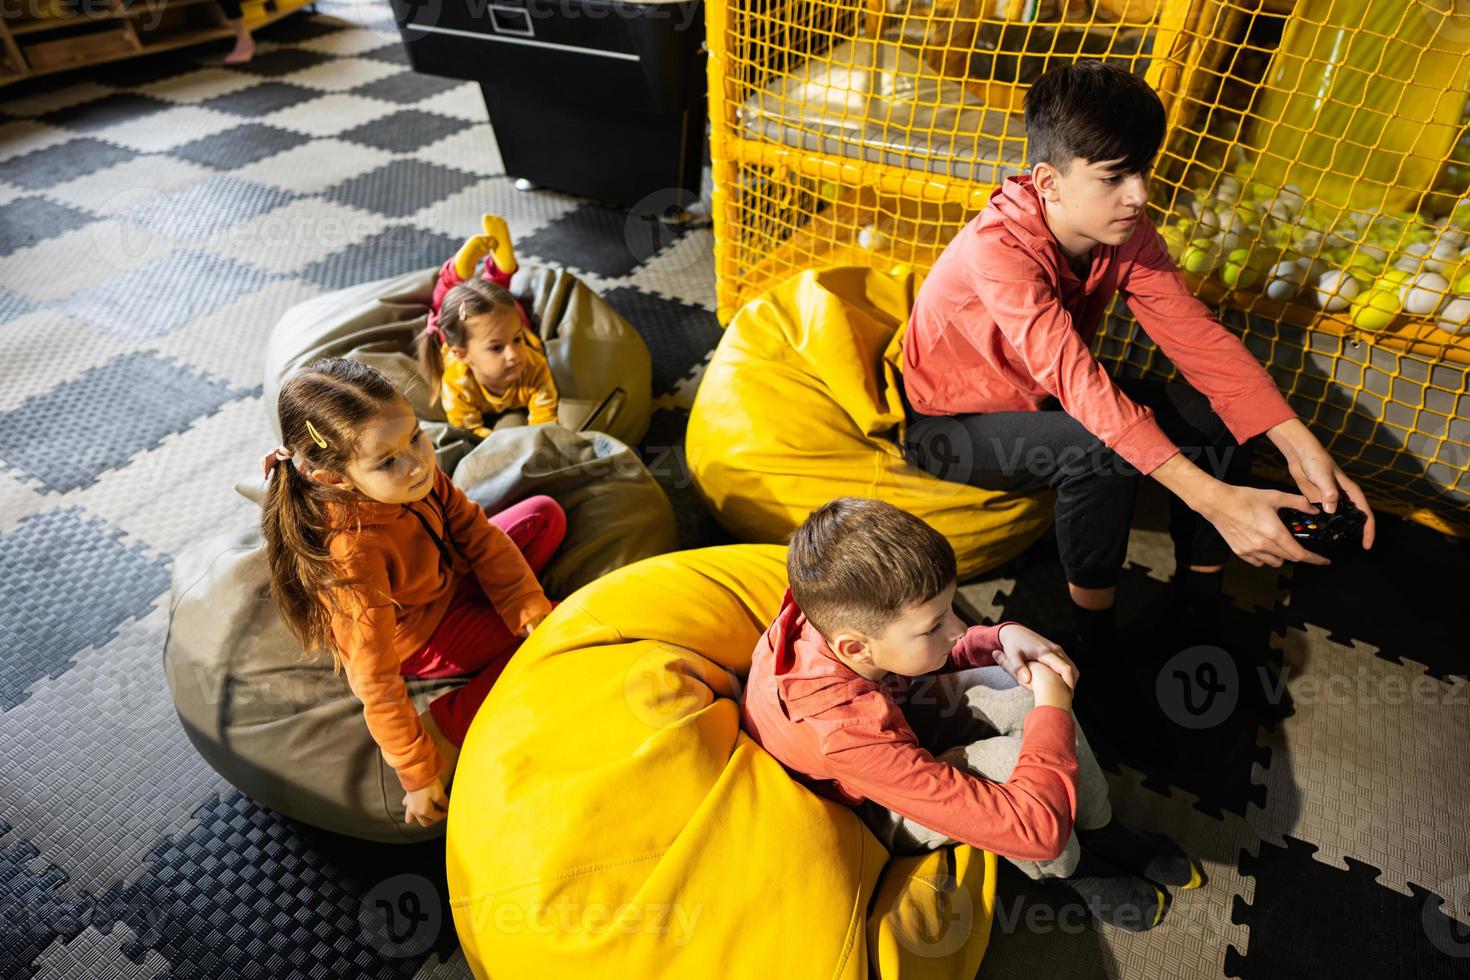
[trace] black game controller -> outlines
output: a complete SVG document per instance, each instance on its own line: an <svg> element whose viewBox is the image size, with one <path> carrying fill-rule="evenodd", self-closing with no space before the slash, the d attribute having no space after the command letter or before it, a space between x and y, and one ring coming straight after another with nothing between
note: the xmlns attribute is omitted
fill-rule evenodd
<svg viewBox="0 0 1470 980"><path fill-rule="evenodd" d="M1341 499L1335 513L1309 514L1289 508L1279 508L1277 512L1295 539L1307 550L1328 557L1345 553L1352 544L1361 544L1362 531L1368 517L1347 499Z"/></svg>

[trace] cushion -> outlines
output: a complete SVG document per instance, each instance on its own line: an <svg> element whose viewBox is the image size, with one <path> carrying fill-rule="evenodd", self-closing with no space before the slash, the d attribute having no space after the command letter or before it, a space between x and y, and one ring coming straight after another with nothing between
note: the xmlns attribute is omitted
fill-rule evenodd
<svg viewBox="0 0 1470 980"><path fill-rule="evenodd" d="M284 625L268 592L268 571L263 540L254 526L221 533L180 554L174 566L171 622L164 653L165 671L180 719L192 741L212 767L252 799L299 820L340 833L378 841L407 842L443 834L443 823L424 829L403 824L402 789L363 722L361 705L324 651L306 655ZM674 516L660 488L632 450L601 433L572 433L556 425L497 431L464 459L454 477L469 496L493 512L537 492L552 495L568 513L568 536L540 578L549 595L564 596L616 567L677 547ZM419 709L459 681L410 681Z"/></svg>
<svg viewBox="0 0 1470 980"><path fill-rule="evenodd" d="M706 370L688 421L686 456L699 493L718 521L741 541L782 543L811 511L839 495L881 498L926 520L952 541L962 578L981 573L1020 553L1046 530L1052 515L1050 495L988 491L936 478L906 463L902 451L901 341L912 299L913 279L864 268L833 268L805 271L746 304L734 315Z"/></svg>
<svg viewBox="0 0 1470 980"><path fill-rule="evenodd" d="M786 587L784 548L736 545L661 555L621 569L583 588L560 605L509 664L471 728L459 760L448 821L447 866L452 910L466 960L477 977L866 977L973 977L985 950L994 898L995 857L964 845L894 861L852 811L806 790L740 729L738 698L758 636L776 612Z"/></svg>
<svg viewBox="0 0 1470 980"><path fill-rule="evenodd" d="M358 285L316 297L290 308L272 331L266 358L264 397L273 414L280 381L293 370L319 357L340 356L368 363L392 379L405 393L440 452L439 463L449 474L475 441L469 432L449 427L437 396L419 374L413 343L426 324L432 290L439 272L437 268ZM586 428L604 432L629 445L637 445L646 433L651 411L651 359L646 346L635 329L586 285L563 269L522 263L512 279L511 292L522 298L542 340L560 395L558 422L570 429Z"/></svg>

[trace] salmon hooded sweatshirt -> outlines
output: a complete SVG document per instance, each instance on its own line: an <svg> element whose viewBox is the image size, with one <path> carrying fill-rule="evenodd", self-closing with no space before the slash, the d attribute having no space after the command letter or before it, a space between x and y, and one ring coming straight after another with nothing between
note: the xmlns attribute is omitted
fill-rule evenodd
<svg viewBox="0 0 1470 980"><path fill-rule="evenodd" d="M742 698L742 724L751 737L813 791L850 807L870 800L953 839L1020 860L1051 860L1059 854L1072 832L1078 792L1075 723L1070 713L1054 706L1038 706L1026 715L1019 759L1008 781L999 784L943 762L921 747L895 699L906 695L911 679L891 674L878 683L864 678L837 659L820 633L810 624L788 590L777 618L758 643ZM952 652L944 671L993 665L1001 626L971 628Z"/></svg>
<svg viewBox="0 0 1470 980"><path fill-rule="evenodd" d="M411 504L387 504L368 500L330 508L334 532L327 545L342 574L357 582L356 587L333 589L331 628L351 688L363 704L366 725L407 792L425 787L439 775L443 762L423 727L400 672L402 662L425 646L446 612L461 576L471 573L508 627L518 635L531 621L550 612L551 605L518 547L436 466L432 495Z"/></svg>
<svg viewBox="0 0 1470 980"><path fill-rule="evenodd" d="M917 295L903 343L905 391L914 409L929 416L1038 410L1050 399L1141 472L1147 475L1179 451L1158 425L1151 409L1136 404L1117 388L1089 349L1109 305L1119 292L1146 333L1211 405L1239 443L1296 416L1260 363L1190 292L1147 214L1140 214L1134 234L1122 246L1094 245L1085 280L1074 273L1046 222L1045 211L1028 175L1009 178L944 250Z"/></svg>

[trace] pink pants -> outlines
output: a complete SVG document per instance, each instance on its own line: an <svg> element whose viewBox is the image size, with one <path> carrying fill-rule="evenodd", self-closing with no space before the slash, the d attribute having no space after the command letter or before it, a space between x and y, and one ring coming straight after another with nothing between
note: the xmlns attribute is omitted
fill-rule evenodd
<svg viewBox="0 0 1470 980"><path fill-rule="evenodd" d="M423 648L401 662L402 675L419 678L438 678L474 675L468 683L433 700L428 707L434 720L451 744L460 746L479 707L522 640L507 626L471 574L460 579L445 615ZM559 505L548 496L534 496L488 518L517 545L533 571L539 575L564 538L567 518Z"/></svg>

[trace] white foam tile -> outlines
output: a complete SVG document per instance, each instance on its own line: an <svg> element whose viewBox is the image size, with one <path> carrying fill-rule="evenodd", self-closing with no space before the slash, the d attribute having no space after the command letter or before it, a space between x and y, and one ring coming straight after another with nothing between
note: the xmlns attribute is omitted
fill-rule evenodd
<svg viewBox="0 0 1470 980"><path fill-rule="evenodd" d="M712 311L716 309L715 270L712 233L705 228L688 233L637 269L631 277L632 285L678 300L701 306Z"/></svg>
<svg viewBox="0 0 1470 980"><path fill-rule="evenodd" d="M75 665L59 677L41 679L21 704L0 714L0 727L9 732L47 733L26 740L27 764L10 769L6 777L7 817L17 835L40 850L30 865L39 870L55 864L68 876L60 889L64 895L95 894L141 870L148 854L164 836L176 835L192 824L191 812L211 793L228 791L228 785L205 764L180 726L159 661L168 622L168 591L163 592L144 616L124 622L110 642L78 652Z"/></svg>
<svg viewBox="0 0 1470 980"><path fill-rule="evenodd" d="M218 67L210 67L146 84L135 89L138 93L178 104L194 104L217 96L229 94L261 83L261 78L244 72Z"/></svg>
<svg viewBox="0 0 1470 980"><path fill-rule="evenodd" d="M348 57L383 47L385 42L382 36L375 31L362 29L345 29L299 43L296 47L315 52Z"/></svg>
<svg viewBox="0 0 1470 980"><path fill-rule="evenodd" d="M282 76L280 81L330 92L342 92L404 71L403 66L374 59L345 57L332 60Z"/></svg>
<svg viewBox="0 0 1470 980"><path fill-rule="evenodd" d="M13 472L6 471L3 463L0 463L0 535L13 530L24 518L53 506L33 488L21 482Z"/></svg>
<svg viewBox="0 0 1470 980"><path fill-rule="evenodd" d="M0 260L0 281L15 292L40 302L62 299L81 289L156 260L173 250L173 243L150 232L118 221L106 220L92 223L19 250Z"/></svg>
<svg viewBox="0 0 1470 980"><path fill-rule="evenodd" d="M382 216L319 198L306 198L289 203L222 232L205 244L214 253L283 273L295 271L369 237L382 229L387 222Z"/></svg>
<svg viewBox="0 0 1470 980"><path fill-rule="evenodd" d="M332 93L310 101L299 103L271 114L267 118L271 125L317 137L332 136L395 111L397 107L388 102L342 93Z"/></svg>
<svg viewBox="0 0 1470 980"><path fill-rule="evenodd" d="M239 297L154 340L148 348L243 388L253 388L263 382L269 334L288 308L322 293L321 286L299 279L271 282L263 288Z"/></svg>
<svg viewBox="0 0 1470 980"><path fill-rule="evenodd" d="M160 152L239 126L241 121L232 115L191 105L183 105L153 113L108 127L94 134L98 138L110 141L143 152Z"/></svg>
<svg viewBox="0 0 1470 980"><path fill-rule="evenodd" d="M477 85L467 84L443 92L414 104L414 108L437 113L475 123L487 123L489 116L480 90Z"/></svg>
<svg viewBox="0 0 1470 980"><path fill-rule="evenodd" d="M0 411L12 409L27 399L47 392L60 383L74 379L89 369L100 366L131 347L129 343L88 327L79 320L54 310L39 309L10 321L4 327L5 342L0 351L0 376L5 380L0 386Z"/></svg>
<svg viewBox="0 0 1470 980"><path fill-rule="evenodd" d="M215 414L196 420L188 430L165 437L157 447L134 456L126 465L103 474L89 486L61 496L67 505L79 504L155 550L175 555L211 534L255 520L257 508L233 490L235 482L258 472L259 458L275 444L259 397L246 397L226 404Z"/></svg>
<svg viewBox="0 0 1470 980"><path fill-rule="evenodd" d="M8 115L24 117L35 116L87 102L114 93L115 90L89 81L79 81L31 94L4 99L4 110Z"/></svg>
<svg viewBox="0 0 1470 980"><path fill-rule="evenodd" d="M0 123L0 161L12 158L72 140L76 135L65 130L30 120L23 119ZM4 168L0 166L0 180L4 179Z"/></svg>
<svg viewBox="0 0 1470 980"><path fill-rule="evenodd" d="M436 142L430 147L421 148L412 154L414 158L484 176L504 175L505 169L492 128L488 125L474 125L466 127L459 132Z"/></svg>
<svg viewBox="0 0 1470 980"><path fill-rule="evenodd" d="M290 150L268 157L235 172L239 178L302 194L317 193L380 166L394 158L390 152L329 138L313 140Z"/></svg>
<svg viewBox="0 0 1470 980"><path fill-rule="evenodd" d="M1267 807L1249 812L1252 828L1265 839L1281 845L1285 833L1318 846L1314 859L1342 868L1347 855L1381 869L1377 882L1407 895L1409 881L1434 889L1445 876L1445 869L1470 868L1470 835L1464 831L1465 792L1452 774L1470 736L1470 683L1438 681L1417 664L1399 665L1375 656L1372 646L1336 644L1322 627L1311 626L1305 631L1289 627L1278 641L1296 711L1282 722L1282 738L1287 750L1274 752L1272 766L1265 773ZM1274 808L1273 801L1292 800L1292 806Z"/></svg>
<svg viewBox="0 0 1470 980"><path fill-rule="evenodd" d="M579 200L556 192L539 191L529 192L516 191L512 179L505 177L491 177L478 182L417 212L409 218L410 223L455 237L467 236L480 231L480 218L485 213L498 214L506 219L513 241L518 241L577 206Z"/></svg>
<svg viewBox="0 0 1470 980"><path fill-rule="evenodd" d="M148 155L134 158L114 166L55 186L45 191L45 196L101 215L117 215L151 202L214 175L213 171L193 163L165 155Z"/></svg>

